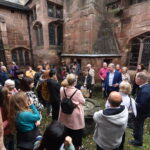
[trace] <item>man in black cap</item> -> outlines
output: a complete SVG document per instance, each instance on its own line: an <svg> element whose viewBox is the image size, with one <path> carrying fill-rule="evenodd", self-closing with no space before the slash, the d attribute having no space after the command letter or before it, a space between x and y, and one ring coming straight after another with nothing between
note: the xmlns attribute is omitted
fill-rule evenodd
<svg viewBox="0 0 150 150"><path fill-rule="evenodd" d="M15 88L18 90L20 90L21 85L21 81L24 77L24 75L23 71L19 70L17 70L16 73L15 84Z"/></svg>

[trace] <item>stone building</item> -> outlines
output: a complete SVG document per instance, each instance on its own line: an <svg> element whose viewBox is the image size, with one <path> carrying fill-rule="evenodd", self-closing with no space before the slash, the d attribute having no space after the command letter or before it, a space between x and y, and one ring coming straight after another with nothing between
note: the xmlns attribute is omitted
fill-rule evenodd
<svg viewBox="0 0 150 150"><path fill-rule="evenodd" d="M148 0L85 0L64 0L64 49L62 54L62 58L68 62L72 61L75 57L84 67L87 63L91 63L95 68L98 72L98 68L102 65L102 61L118 63L122 65L127 65L131 69L136 69L137 64L143 63L147 69L150 68L150 25L150 1Z"/></svg>
<svg viewBox="0 0 150 150"><path fill-rule="evenodd" d="M23 67L24 66L43 63L44 61L55 64L58 64L60 59L60 54L62 50L63 42L63 5L62 0L8 0L0 1L0 61L4 61L5 63L9 65L11 61L15 61L19 65Z"/></svg>
<svg viewBox="0 0 150 150"><path fill-rule="evenodd" d="M31 64L30 60L31 60L30 50L29 33L29 19L27 13L29 9L27 7L14 3L13 3L6 1L0 1L0 61L3 61L8 64L13 60L18 64L21 65L29 65Z"/></svg>
<svg viewBox="0 0 150 150"><path fill-rule="evenodd" d="M43 62L43 61L55 64L58 64L60 59L60 53L62 52L63 48L63 4L62 0L31 0L28 2L28 6L31 10L30 17L30 27L31 31L32 43L35 64L38 64Z"/></svg>

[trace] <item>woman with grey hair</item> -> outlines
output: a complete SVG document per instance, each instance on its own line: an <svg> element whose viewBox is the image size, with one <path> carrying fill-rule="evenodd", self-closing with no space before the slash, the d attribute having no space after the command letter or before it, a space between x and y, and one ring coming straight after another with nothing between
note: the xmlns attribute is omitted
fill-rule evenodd
<svg viewBox="0 0 150 150"><path fill-rule="evenodd" d="M126 81L122 81L119 86L119 90L122 96L122 101L121 105L123 105L127 107L129 111L130 112L128 113L133 112L133 113L136 118L137 112L136 107L136 103L134 99L129 96L131 93L132 87L131 89L131 84L130 83ZM106 108L110 107L109 106L108 100L105 105Z"/></svg>

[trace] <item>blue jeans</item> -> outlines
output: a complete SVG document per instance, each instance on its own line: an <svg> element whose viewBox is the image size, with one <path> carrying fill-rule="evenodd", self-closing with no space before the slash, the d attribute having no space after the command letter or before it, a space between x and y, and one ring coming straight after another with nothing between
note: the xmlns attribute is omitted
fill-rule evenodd
<svg viewBox="0 0 150 150"><path fill-rule="evenodd" d="M137 117L135 119L133 133L134 138L139 144L143 144L143 134L144 126L144 122L147 117L148 116L140 115L142 114L137 114Z"/></svg>

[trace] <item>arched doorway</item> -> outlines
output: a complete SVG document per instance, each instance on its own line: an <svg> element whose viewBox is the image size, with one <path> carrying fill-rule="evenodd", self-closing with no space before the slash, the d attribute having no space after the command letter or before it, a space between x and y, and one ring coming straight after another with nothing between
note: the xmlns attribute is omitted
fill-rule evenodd
<svg viewBox="0 0 150 150"><path fill-rule="evenodd" d="M140 64L145 64L143 65L147 68L145 69L149 69L150 65L150 33L147 33L143 34L132 39L131 42L131 50L129 56L130 54L129 61L129 68L132 69L136 69L137 65Z"/></svg>

